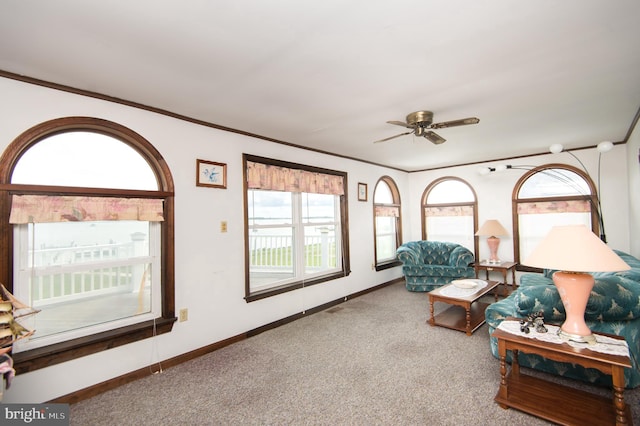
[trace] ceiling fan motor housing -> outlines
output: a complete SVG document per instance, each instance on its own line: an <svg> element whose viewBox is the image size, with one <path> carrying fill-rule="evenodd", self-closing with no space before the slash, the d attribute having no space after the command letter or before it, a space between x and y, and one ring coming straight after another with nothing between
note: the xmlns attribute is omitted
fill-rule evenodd
<svg viewBox="0 0 640 426"><path fill-rule="evenodd" d="M407 124L411 125L415 125L419 127L426 127L430 125L433 121L433 112L429 111L418 111L407 115L406 120Z"/></svg>

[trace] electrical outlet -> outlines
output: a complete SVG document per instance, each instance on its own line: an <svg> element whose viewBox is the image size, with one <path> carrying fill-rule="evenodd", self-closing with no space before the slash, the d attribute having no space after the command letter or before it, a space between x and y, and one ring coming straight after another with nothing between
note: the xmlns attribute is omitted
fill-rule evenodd
<svg viewBox="0 0 640 426"><path fill-rule="evenodd" d="M182 308L184 309L180 309L179 314L179 322L184 322L188 320L188 309L186 308Z"/></svg>
<svg viewBox="0 0 640 426"><path fill-rule="evenodd" d="M221 221L220 224L220 230L222 233L226 233L227 231L227 222L225 221Z"/></svg>

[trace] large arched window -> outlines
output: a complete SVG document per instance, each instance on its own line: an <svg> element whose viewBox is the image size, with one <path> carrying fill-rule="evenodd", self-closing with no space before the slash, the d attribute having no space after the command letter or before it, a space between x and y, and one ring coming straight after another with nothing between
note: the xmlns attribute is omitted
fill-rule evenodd
<svg viewBox="0 0 640 426"><path fill-rule="evenodd" d="M422 238L425 240L455 242L474 252L477 258L478 249L475 234L477 227L477 197L471 186L462 179L455 177L442 177L432 182L425 190L422 197Z"/></svg>
<svg viewBox="0 0 640 426"><path fill-rule="evenodd" d="M401 229L401 204L399 191L393 179L388 176L383 176L378 181L374 189L373 199L374 215L374 228L375 260L376 270L380 270L395 266L400 263L396 260L396 250L402 244Z"/></svg>
<svg viewBox="0 0 640 426"><path fill-rule="evenodd" d="M14 345L14 357L22 372L32 370L169 331L174 321L173 190L172 177L161 155L143 137L118 124L94 118L72 117L49 121L28 130L11 143L2 155L0 169L0 199L2 251L2 281L17 298L40 310L26 325L37 329L33 336Z"/></svg>
<svg viewBox="0 0 640 426"><path fill-rule="evenodd" d="M554 225L584 224L597 233L599 229L599 222L597 193L591 179L586 173L572 166L561 164L548 164L533 169L524 174L515 185L512 198L513 202L514 230L514 250L516 262L523 262ZM535 270L524 265L518 268L524 270Z"/></svg>

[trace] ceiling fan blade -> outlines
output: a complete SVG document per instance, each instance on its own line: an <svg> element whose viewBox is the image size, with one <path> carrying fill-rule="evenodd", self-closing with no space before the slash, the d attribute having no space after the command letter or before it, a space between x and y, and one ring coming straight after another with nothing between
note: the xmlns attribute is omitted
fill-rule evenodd
<svg viewBox="0 0 640 426"><path fill-rule="evenodd" d="M379 140L373 142L375 143L384 142L401 136L408 135L414 132L412 130L411 132L407 132L393 136Z"/></svg>
<svg viewBox="0 0 640 426"><path fill-rule="evenodd" d="M445 142L446 140L434 132L430 131L427 131L424 135L424 137L430 141L435 144L441 144Z"/></svg>
<svg viewBox="0 0 640 426"><path fill-rule="evenodd" d="M387 121L387 123L401 126L409 128L413 128L416 126L400 121Z"/></svg>
<svg viewBox="0 0 640 426"><path fill-rule="evenodd" d="M463 119L448 121L446 122L434 123L428 126L430 128L438 129L459 126L466 125L475 124L479 123L479 119L475 117L469 117Z"/></svg>

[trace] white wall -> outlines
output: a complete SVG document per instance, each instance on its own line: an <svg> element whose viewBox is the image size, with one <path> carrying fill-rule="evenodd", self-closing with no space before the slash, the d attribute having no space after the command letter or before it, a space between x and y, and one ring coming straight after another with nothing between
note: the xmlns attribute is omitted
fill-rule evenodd
<svg viewBox="0 0 640 426"><path fill-rule="evenodd" d="M44 402L219 341L391 280L401 276L400 267L374 272L372 192L374 185L382 175L390 175L399 186L403 200L407 200L408 174L394 170L290 147L193 124L153 113L99 100L44 88L6 79L0 79L0 91L3 101L0 105L0 151L24 131L41 122L67 116L90 116L117 122L140 134L152 143L167 161L174 179L176 196L175 219L176 309L189 308L189 321L176 324L170 333L17 376L2 402ZM351 276L249 303L244 302L244 231L241 159L246 153L348 172ZM227 190L195 187L195 163L197 158L227 163ZM369 201L360 203L357 199L357 182L368 183ZM220 233L220 221L228 221L228 233Z"/></svg>
<svg viewBox="0 0 640 426"><path fill-rule="evenodd" d="M630 225L629 229L630 233L630 253L636 257L640 258L640 127L637 124L626 145L628 164L628 189Z"/></svg>

